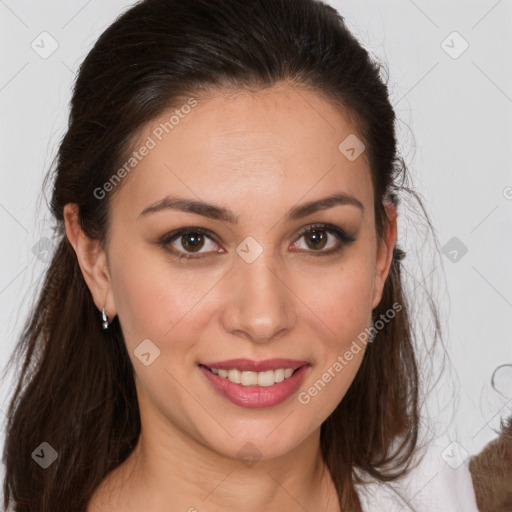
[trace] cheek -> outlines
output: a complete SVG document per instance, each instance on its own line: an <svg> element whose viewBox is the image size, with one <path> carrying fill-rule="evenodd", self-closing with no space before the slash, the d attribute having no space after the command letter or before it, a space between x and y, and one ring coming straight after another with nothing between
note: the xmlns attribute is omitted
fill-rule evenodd
<svg viewBox="0 0 512 512"><path fill-rule="evenodd" d="M356 260L321 278L316 277L314 287L302 288L302 297L306 297L309 328L316 334L315 367L298 398L299 403L304 407L303 412L311 417L320 417L324 419L332 412L343 398L351 385L360 367L366 348L368 322L370 313L373 282L372 264L362 258Z"/></svg>
<svg viewBox="0 0 512 512"><path fill-rule="evenodd" d="M136 345L148 337L156 343L162 342L173 330L178 331L186 328L192 335L197 326L193 320L195 310L200 311L202 301L217 281L222 278L223 273L220 269L198 272L182 269L154 251L132 249L130 253L121 250L112 256L112 269L111 276L117 312L128 346Z"/></svg>
<svg viewBox="0 0 512 512"><path fill-rule="evenodd" d="M339 345L340 340L346 340L367 326L371 305L374 272L371 263L363 258L354 258L337 268L333 267L323 274L316 273L313 277L297 282L297 294L303 301L312 313L311 318L316 317L318 322L323 324L325 329L330 335L328 339L335 339Z"/></svg>

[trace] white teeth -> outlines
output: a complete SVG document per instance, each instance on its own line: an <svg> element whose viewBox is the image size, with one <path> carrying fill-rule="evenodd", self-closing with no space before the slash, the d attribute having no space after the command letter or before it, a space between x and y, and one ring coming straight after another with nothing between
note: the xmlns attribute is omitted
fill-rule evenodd
<svg viewBox="0 0 512 512"><path fill-rule="evenodd" d="M230 381L238 384L241 383L241 374L242 372L236 369L232 369L227 372L227 377Z"/></svg>
<svg viewBox="0 0 512 512"><path fill-rule="evenodd" d="M259 372L257 375L257 384L260 386L266 387L271 386L275 384L274 375L274 370L268 370L270 371Z"/></svg>
<svg viewBox="0 0 512 512"><path fill-rule="evenodd" d="M258 381L258 376L257 372L247 371L242 371L241 374L241 384L246 386L253 385L257 385Z"/></svg>
<svg viewBox="0 0 512 512"><path fill-rule="evenodd" d="M284 369L277 369L275 370L274 371L274 380L276 383L281 382L283 381L285 377L285 373Z"/></svg>
<svg viewBox="0 0 512 512"><path fill-rule="evenodd" d="M235 369L222 369L210 368L213 373L229 380L234 383L246 386L257 386L268 387L280 382L288 378L293 374L294 370L293 368L283 368L261 372L247 371L242 371Z"/></svg>

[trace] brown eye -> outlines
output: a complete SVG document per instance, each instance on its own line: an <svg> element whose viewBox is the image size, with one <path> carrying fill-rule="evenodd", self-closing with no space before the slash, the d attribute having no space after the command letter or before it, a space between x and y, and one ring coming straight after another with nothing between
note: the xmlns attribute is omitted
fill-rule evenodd
<svg viewBox="0 0 512 512"><path fill-rule="evenodd" d="M297 249L304 249L306 253L316 253L317 256L333 254L341 250L347 245L355 241L354 237L349 235L342 229L330 224L320 224L309 226L301 232L297 240L292 246L294 251ZM303 238L305 242L305 247L301 247L301 241Z"/></svg>
<svg viewBox="0 0 512 512"><path fill-rule="evenodd" d="M209 232L200 228L185 228L164 235L159 241L160 245L175 256L179 258L187 258L200 257L201 254L208 253L221 253L223 251L215 242Z"/></svg>
<svg viewBox="0 0 512 512"><path fill-rule="evenodd" d="M320 250L324 248L327 242L327 236L325 230L319 230L315 229L307 232L304 236L306 241L307 239L307 244L309 248L316 250Z"/></svg>
<svg viewBox="0 0 512 512"><path fill-rule="evenodd" d="M201 249L204 244L204 238L203 234L194 232L190 232L182 235L180 240L183 248L187 251L195 252Z"/></svg>

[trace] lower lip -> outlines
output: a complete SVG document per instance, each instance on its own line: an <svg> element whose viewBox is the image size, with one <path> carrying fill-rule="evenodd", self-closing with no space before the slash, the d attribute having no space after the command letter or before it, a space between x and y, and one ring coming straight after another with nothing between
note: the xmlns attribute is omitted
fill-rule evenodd
<svg viewBox="0 0 512 512"><path fill-rule="evenodd" d="M306 373L311 365L308 364L303 366L294 372L292 376L280 382L268 387L258 386L246 386L234 383L225 378L218 376L203 366L198 367L216 390L231 402L236 405L249 408L259 408L275 406L283 402L297 390L304 379Z"/></svg>

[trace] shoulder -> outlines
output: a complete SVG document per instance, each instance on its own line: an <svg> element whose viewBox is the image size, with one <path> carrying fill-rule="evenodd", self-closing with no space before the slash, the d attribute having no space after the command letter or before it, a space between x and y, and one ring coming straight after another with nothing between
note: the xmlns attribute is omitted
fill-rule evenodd
<svg viewBox="0 0 512 512"><path fill-rule="evenodd" d="M417 453L416 457L417 465L404 477L392 483L379 483L375 482L367 485L358 486L358 494L361 500L363 512L478 512L471 475L469 468L469 455L458 443L438 441L429 444Z"/></svg>

